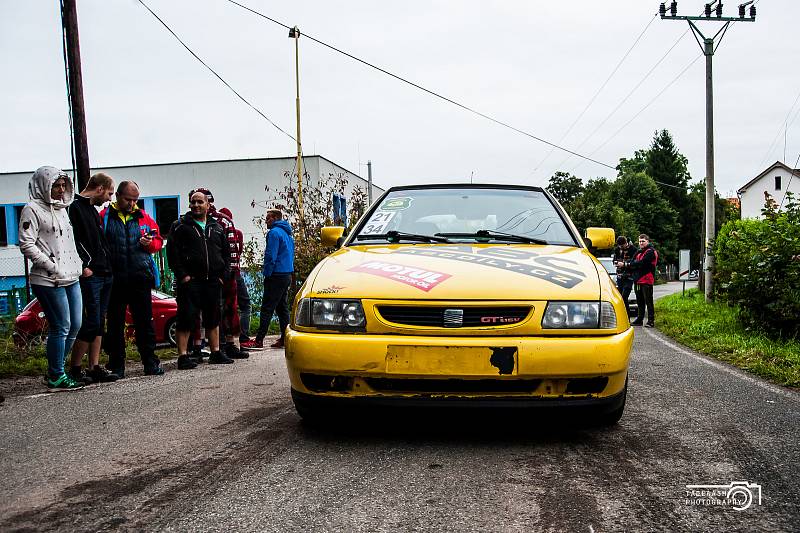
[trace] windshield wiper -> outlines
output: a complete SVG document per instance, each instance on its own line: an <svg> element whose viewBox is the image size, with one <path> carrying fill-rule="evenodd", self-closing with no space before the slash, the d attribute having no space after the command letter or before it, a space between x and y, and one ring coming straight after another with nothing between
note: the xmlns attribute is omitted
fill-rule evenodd
<svg viewBox="0 0 800 533"><path fill-rule="evenodd" d="M438 236L460 238L475 238L476 240L482 238L488 238L494 240L526 243L547 245L548 241L527 236L507 233L491 230L483 229L473 233L440 233L434 234Z"/></svg>
<svg viewBox="0 0 800 533"><path fill-rule="evenodd" d="M356 236L354 240L386 239L386 240L390 241L408 240L420 242L438 242L447 243L451 241L444 236L439 236L442 234L432 235L427 235L401 232L394 230L392 230L382 234L360 234Z"/></svg>

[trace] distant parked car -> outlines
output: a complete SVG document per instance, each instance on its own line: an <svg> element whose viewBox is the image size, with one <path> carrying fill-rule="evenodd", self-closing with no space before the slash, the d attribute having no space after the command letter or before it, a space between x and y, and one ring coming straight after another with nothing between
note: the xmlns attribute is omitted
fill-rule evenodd
<svg viewBox="0 0 800 533"><path fill-rule="evenodd" d="M615 284L617 283L617 275L615 266L612 257L602 257L597 259L604 267ZM628 298L628 304L630 315L637 315L638 307L634 291L631 292Z"/></svg>
<svg viewBox="0 0 800 533"><path fill-rule="evenodd" d="M38 300L34 297L16 318L15 323L13 337L15 344L20 347L43 343L47 335L48 326L44 313ZM177 305L176 301L172 296L152 289L151 293L156 343L167 344L176 345L176 321ZM128 310L126 316L127 330L126 334L129 338L134 336L133 320Z"/></svg>

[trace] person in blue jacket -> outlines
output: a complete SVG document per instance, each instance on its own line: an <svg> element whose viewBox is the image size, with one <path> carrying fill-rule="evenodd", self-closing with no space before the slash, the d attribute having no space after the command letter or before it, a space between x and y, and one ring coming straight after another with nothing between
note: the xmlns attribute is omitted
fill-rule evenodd
<svg viewBox="0 0 800 533"><path fill-rule="evenodd" d="M283 348L285 330L289 323L289 315L288 294L294 270L294 242L291 225L283 219L282 211L275 209L269 209L266 214L266 219L268 230L263 269L264 281L264 290L261 308L259 328L255 339L241 344L244 348L262 348L273 313L277 312L281 333L280 338L270 346L274 348Z"/></svg>

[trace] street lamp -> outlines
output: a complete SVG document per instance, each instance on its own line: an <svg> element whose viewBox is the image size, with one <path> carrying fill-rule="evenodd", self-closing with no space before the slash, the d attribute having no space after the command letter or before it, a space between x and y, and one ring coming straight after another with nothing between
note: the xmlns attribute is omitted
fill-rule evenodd
<svg viewBox="0 0 800 533"><path fill-rule="evenodd" d="M301 228L303 221L303 194L302 189L303 169L302 150L300 124L300 105L299 82L299 44L300 32L298 27L295 26L289 30L289 38L295 39L296 93L296 134L297 156L296 165L298 184L298 207L299 217Z"/></svg>
<svg viewBox="0 0 800 533"><path fill-rule="evenodd" d="M712 293L712 287L714 259L711 253L711 248L715 235L715 203L713 125L713 92L712 61L713 55L719 43L714 44L718 36L721 42L731 22L754 22L756 13L752 0L739 5L739 18L722 16L722 1L715 0L704 6L704 13L700 16L677 16L677 1L671 2L668 14L666 4L662 3L659 7L659 14L662 19L669 20L683 20L687 21L706 58L706 183L705 216L704 271L704 292L706 301L710 300ZM725 22L723 26L713 37L707 38L692 21L705 21ZM744 17L746 5L750 5L750 17ZM711 17L713 9L715 17ZM701 45L699 37L703 39Z"/></svg>

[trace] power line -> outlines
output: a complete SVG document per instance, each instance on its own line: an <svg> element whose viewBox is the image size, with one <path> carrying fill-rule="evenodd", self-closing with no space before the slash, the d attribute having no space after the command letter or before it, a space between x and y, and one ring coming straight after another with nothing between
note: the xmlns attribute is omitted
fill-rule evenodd
<svg viewBox="0 0 800 533"><path fill-rule="evenodd" d="M619 61L606 79L594 94L590 100L569 127L562 135L557 142L561 143L573 129L595 101L599 95L619 69L623 63L659 14L657 12L649 21L645 27ZM537 171L542 164L550 157L554 150L551 148L541 161L537 164L533 171Z"/></svg>
<svg viewBox="0 0 800 533"><path fill-rule="evenodd" d="M613 170L613 166L591 158L547 140L481 112L471 108L464 104L442 95L419 84L411 81L327 43L308 34L302 33L306 38L349 58L431 95L492 122L555 148ZM289 26L234 0L225 0L286 29L291 29Z"/></svg>
<svg viewBox="0 0 800 533"><path fill-rule="evenodd" d="M586 144L627 101L642 85L678 44L689 31L687 28L662 56L644 76L619 103L578 146L578 150ZM567 156L556 168L557 169L564 165L569 159Z"/></svg>
<svg viewBox="0 0 800 533"><path fill-rule="evenodd" d="M699 54L685 67L644 106L614 133L593 151L590 155L592 155L600 150L610 142L640 115L654 103L679 79L704 55ZM666 186L684 189L687 187L683 187L657 181L656 183ZM580 166L580 163L568 172L571 173Z"/></svg>
<svg viewBox="0 0 800 533"><path fill-rule="evenodd" d="M154 11L141 0L138 0L140 4L146 8L175 38L188 52L204 66L241 100L256 112L278 130L287 136L291 139L296 141L295 137L284 130L269 118L259 109L252 104L237 91L226 81L211 67L190 48Z"/></svg>

